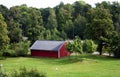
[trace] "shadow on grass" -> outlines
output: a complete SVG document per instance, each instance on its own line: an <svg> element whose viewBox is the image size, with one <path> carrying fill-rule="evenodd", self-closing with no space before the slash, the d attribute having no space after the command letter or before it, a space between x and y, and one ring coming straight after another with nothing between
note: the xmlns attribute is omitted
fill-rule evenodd
<svg viewBox="0 0 120 77"><path fill-rule="evenodd" d="M119 59L114 59L116 58L106 56L94 55L83 54L81 55L71 55L71 56L58 59L48 58L41 58L35 57L35 59L42 60L44 60L42 61L48 64L53 64L51 65L55 64L53 65L59 65L70 64L78 62L82 62L81 63L85 61L90 62L96 62L96 63L100 61L110 61L117 60Z"/></svg>

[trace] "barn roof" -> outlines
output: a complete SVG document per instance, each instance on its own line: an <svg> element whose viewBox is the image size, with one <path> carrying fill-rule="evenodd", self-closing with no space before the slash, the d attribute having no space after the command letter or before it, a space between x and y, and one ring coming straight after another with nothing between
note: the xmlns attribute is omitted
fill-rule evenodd
<svg viewBox="0 0 120 77"><path fill-rule="evenodd" d="M58 51L59 49L65 41L43 41L37 40L31 47L30 49L33 50L45 50L54 51Z"/></svg>

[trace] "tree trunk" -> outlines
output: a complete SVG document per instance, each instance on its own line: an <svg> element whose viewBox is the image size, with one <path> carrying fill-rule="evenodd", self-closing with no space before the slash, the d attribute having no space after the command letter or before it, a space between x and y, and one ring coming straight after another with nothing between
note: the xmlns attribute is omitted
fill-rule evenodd
<svg viewBox="0 0 120 77"><path fill-rule="evenodd" d="M98 45L98 49L99 55L102 55L102 50L103 46L101 41Z"/></svg>

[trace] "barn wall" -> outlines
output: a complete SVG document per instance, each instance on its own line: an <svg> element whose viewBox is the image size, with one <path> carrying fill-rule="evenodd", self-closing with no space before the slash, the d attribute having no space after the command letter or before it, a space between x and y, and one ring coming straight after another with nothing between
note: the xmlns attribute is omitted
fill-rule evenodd
<svg viewBox="0 0 120 77"><path fill-rule="evenodd" d="M56 51L45 51L41 50L43 51L39 50L31 50L31 56L46 57L54 58L58 58L58 52Z"/></svg>
<svg viewBox="0 0 120 77"><path fill-rule="evenodd" d="M68 43L65 42L60 49L60 57L63 57L71 55L70 54L67 50L66 48L66 44Z"/></svg>

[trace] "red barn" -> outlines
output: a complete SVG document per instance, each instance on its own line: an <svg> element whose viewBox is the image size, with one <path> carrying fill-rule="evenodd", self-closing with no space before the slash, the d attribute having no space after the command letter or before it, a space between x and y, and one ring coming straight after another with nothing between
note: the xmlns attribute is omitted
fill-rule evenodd
<svg viewBox="0 0 120 77"><path fill-rule="evenodd" d="M37 41L32 45L30 49L31 51L31 56L47 57L55 58L59 58L67 56L71 55L70 54L66 49L66 42L64 41L38 41L40 40Z"/></svg>

